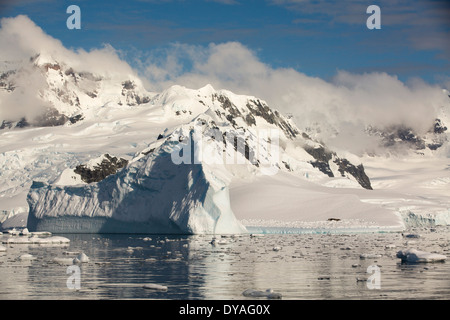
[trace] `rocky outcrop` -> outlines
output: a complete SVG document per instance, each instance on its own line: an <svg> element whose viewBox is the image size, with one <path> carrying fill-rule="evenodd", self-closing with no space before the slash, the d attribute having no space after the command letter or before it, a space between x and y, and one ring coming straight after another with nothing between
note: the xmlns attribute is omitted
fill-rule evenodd
<svg viewBox="0 0 450 320"><path fill-rule="evenodd" d="M80 165L75 168L74 172L80 175L82 180L87 183L99 182L103 180L110 175L116 174L119 170L125 167L129 162L125 159L121 158L113 157L108 154L105 154L102 161L97 165L93 166L93 168L90 168L86 165Z"/></svg>
<svg viewBox="0 0 450 320"><path fill-rule="evenodd" d="M364 168L362 164L355 166L347 159L338 157L336 153L332 152L321 145L316 147L306 146L304 148L316 161L310 161L311 165L330 177L334 177L335 175L332 170L330 166L330 160L338 166L338 172L344 177L349 173L364 189L372 190L371 182L369 178L366 174Z"/></svg>

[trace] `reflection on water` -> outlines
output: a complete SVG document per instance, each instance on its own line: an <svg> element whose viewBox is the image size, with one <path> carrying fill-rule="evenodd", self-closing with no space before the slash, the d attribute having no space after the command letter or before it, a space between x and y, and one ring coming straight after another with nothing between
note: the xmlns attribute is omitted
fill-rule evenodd
<svg viewBox="0 0 450 320"><path fill-rule="evenodd" d="M282 294L283 299L450 299L450 262L422 264L401 264L396 255L396 251L409 247L430 252L436 252L449 256L449 227L439 227L434 229L415 230L422 236L417 239L408 239L397 233L359 234L338 235L312 234L266 235L255 237L248 235L218 238L214 247L211 243L212 236L107 235L63 235L71 240L69 245L50 246L17 244L6 245L6 252L0 252L0 299L222 299L248 299L241 294L246 289L265 290L269 288ZM90 259L89 263L80 264L80 290L67 288L67 280L72 274L66 272L70 261L80 252L84 252ZM365 279L375 274L367 273L368 266L377 266L379 271L379 289L370 289ZM156 284L169 287L167 291L151 290L144 288L144 284ZM22 254L31 254L34 259L18 259ZM376 255L375 258L361 259L361 254Z"/></svg>

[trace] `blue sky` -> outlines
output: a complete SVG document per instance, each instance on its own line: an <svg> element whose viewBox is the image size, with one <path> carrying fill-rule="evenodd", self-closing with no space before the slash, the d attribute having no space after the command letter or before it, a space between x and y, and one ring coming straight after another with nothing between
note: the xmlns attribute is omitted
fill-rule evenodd
<svg viewBox="0 0 450 320"><path fill-rule="evenodd" d="M382 72L398 76L403 82L414 77L419 77L430 83L450 80L450 1L408 1L404 0L380 1L262 0L191 0L88 1L30 0L8 1L0 2L1 17L13 17L20 14L26 15L51 36L60 40L67 48L83 48L87 50L100 47L106 43L119 50L132 66L137 66L136 59L146 57L149 52L165 54L163 48L168 48L176 44L207 47L211 42L217 44L235 41L254 51L260 61L274 68L292 68L309 76L327 79L334 76L339 69L353 73ZM371 3L381 7L381 30L370 30L365 26L368 15L365 10ZM67 13L66 8L72 4L78 5L81 10L81 30L70 30L66 28ZM189 68L188 62L184 67Z"/></svg>

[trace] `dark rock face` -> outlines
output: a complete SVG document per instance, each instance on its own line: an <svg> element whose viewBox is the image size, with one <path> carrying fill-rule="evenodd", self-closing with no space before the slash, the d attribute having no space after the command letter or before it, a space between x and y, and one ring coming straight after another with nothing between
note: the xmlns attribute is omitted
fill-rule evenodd
<svg viewBox="0 0 450 320"><path fill-rule="evenodd" d="M292 126L276 111L272 111L266 104L259 100L249 100L246 105L246 106L250 113L245 114L229 100L229 98L223 95L214 94L212 99L217 99L221 104L222 107L228 114L221 113L217 110L216 112L219 117L224 118L232 124L234 128L237 128L236 118L242 118L247 125L250 126L256 125L256 117L260 117L267 121L268 123L273 124L280 128L288 138L295 138L299 132Z"/></svg>
<svg viewBox="0 0 450 320"><path fill-rule="evenodd" d="M354 177L359 184L365 189L372 190L372 189L369 177L366 174L364 168L362 164L356 166L351 163L346 159L337 157L336 154L328 150L324 146L314 147L305 146L304 148L308 153L314 157L315 161L310 162L313 167L319 169L323 173L331 177L335 177L330 167L329 162L334 158L333 162L338 165L338 170L344 178L346 173L347 173Z"/></svg>
<svg viewBox="0 0 450 320"><path fill-rule="evenodd" d="M443 125L440 119L436 119L433 128L433 133L437 134L441 134L447 131L447 127Z"/></svg>
<svg viewBox="0 0 450 320"><path fill-rule="evenodd" d="M431 150L436 150L444 144L442 142L443 136L441 135L449 129L444 125L440 119L436 119L433 125L423 138L417 134L412 128L404 126L393 126L383 129L379 129L371 127L367 130L369 134L381 137L383 146L386 147L405 146L414 150L423 150L427 148ZM426 144L424 137L429 136L432 136L433 143Z"/></svg>
<svg viewBox="0 0 450 320"><path fill-rule="evenodd" d="M105 159L99 165L95 166L93 170L85 166L87 165L80 165L75 168L74 172L80 175L82 180L87 183L99 182L106 178L107 176L115 174L121 169L125 167L128 163L128 161L122 158L118 159L109 155L110 154L105 154Z"/></svg>
<svg viewBox="0 0 450 320"><path fill-rule="evenodd" d="M62 114L57 110L53 108L47 108L44 113L39 116L33 121L33 125L36 126L41 127L45 127L60 126L65 124L70 119L66 115Z"/></svg>
<svg viewBox="0 0 450 320"><path fill-rule="evenodd" d="M15 74L16 72L13 70L9 70L11 71L7 71L0 74L0 88L6 90L7 92L11 92L14 91L15 87L13 82L9 80L9 77Z"/></svg>
<svg viewBox="0 0 450 320"><path fill-rule="evenodd" d="M343 158L344 159L337 158L334 162L338 165L339 169L338 169L342 176L345 176L345 173L348 173L353 176L362 187L366 189L372 190L371 183L369 178L366 174L364 168L362 164L356 166L350 163L347 159Z"/></svg>
<svg viewBox="0 0 450 320"><path fill-rule="evenodd" d="M122 83L122 96L128 97L127 98L127 104L131 106L143 104L150 102L150 98L146 96L142 97L141 97L135 93L134 89L136 88L136 84L132 81L131 80L127 80L123 82Z"/></svg>
<svg viewBox="0 0 450 320"><path fill-rule="evenodd" d="M73 116L69 118L69 121L72 123L70 124L75 124L75 123L84 119L83 115L82 114L78 114L78 115Z"/></svg>
<svg viewBox="0 0 450 320"><path fill-rule="evenodd" d="M22 118L18 121L14 121L3 120L1 125L0 126L0 130L3 129L22 128L29 127L30 125L26 119L24 118Z"/></svg>
<svg viewBox="0 0 450 320"><path fill-rule="evenodd" d="M329 161L332 159L333 155L332 151L327 150L323 147L322 146L314 148L314 147L305 146L304 148L306 152L307 152L312 156L314 157L315 161L310 162L313 167L318 169L323 173L329 176L330 177L334 177L334 175L329 165Z"/></svg>

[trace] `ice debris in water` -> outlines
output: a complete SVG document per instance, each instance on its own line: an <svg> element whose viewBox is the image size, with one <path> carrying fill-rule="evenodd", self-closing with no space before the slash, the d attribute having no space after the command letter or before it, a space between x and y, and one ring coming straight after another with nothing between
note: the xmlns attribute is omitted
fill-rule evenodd
<svg viewBox="0 0 450 320"><path fill-rule="evenodd" d="M89 257L84 253L80 253L77 257L73 259L73 263L88 263L89 261Z"/></svg>
<svg viewBox="0 0 450 320"><path fill-rule="evenodd" d="M5 247L1 245L0 246L0 252L5 252L6 251L6 247Z"/></svg>
<svg viewBox="0 0 450 320"><path fill-rule="evenodd" d="M72 265L74 263L74 259L72 258L59 257L55 257L52 261L55 263L62 265Z"/></svg>
<svg viewBox="0 0 450 320"><path fill-rule="evenodd" d="M21 254L23 255L19 256L19 260L25 261L26 260L32 260L36 258L33 255L29 254Z"/></svg>
<svg viewBox="0 0 450 320"><path fill-rule="evenodd" d="M396 256L402 260L404 262L418 263L425 262L442 262L446 260L446 256L444 255L422 251L415 249L409 249L405 250L402 250L398 251Z"/></svg>
<svg viewBox="0 0 450 320"><path fill-rule="evenodd" d="M168 287L166 286L155 284L146 284L142 287L145 289L160 291L167 291L168 289Z"/></svg>
<svg viewBox="0 0 450 320"><path fill-rule="evenodd" d="M217 243L220 245L224 245L228 243L225 239L220 239Z"/></svg>
<svg viewBox="0 0 450 320"><path fill-rule="evenodd" d="M262 291L251 289L247 289L241 294L246 297L266 297L270 299L280 299L282 298L282 294L280 293L274 292L273 289L268 289L264 291Z"/></svg>
<svg viewBox="0 0 450 320"><path fill-rule="evenodd" d="M360 259L374 259L381 258L381 255L379 254L375 254L365 253L360 255Z"/></svg>

